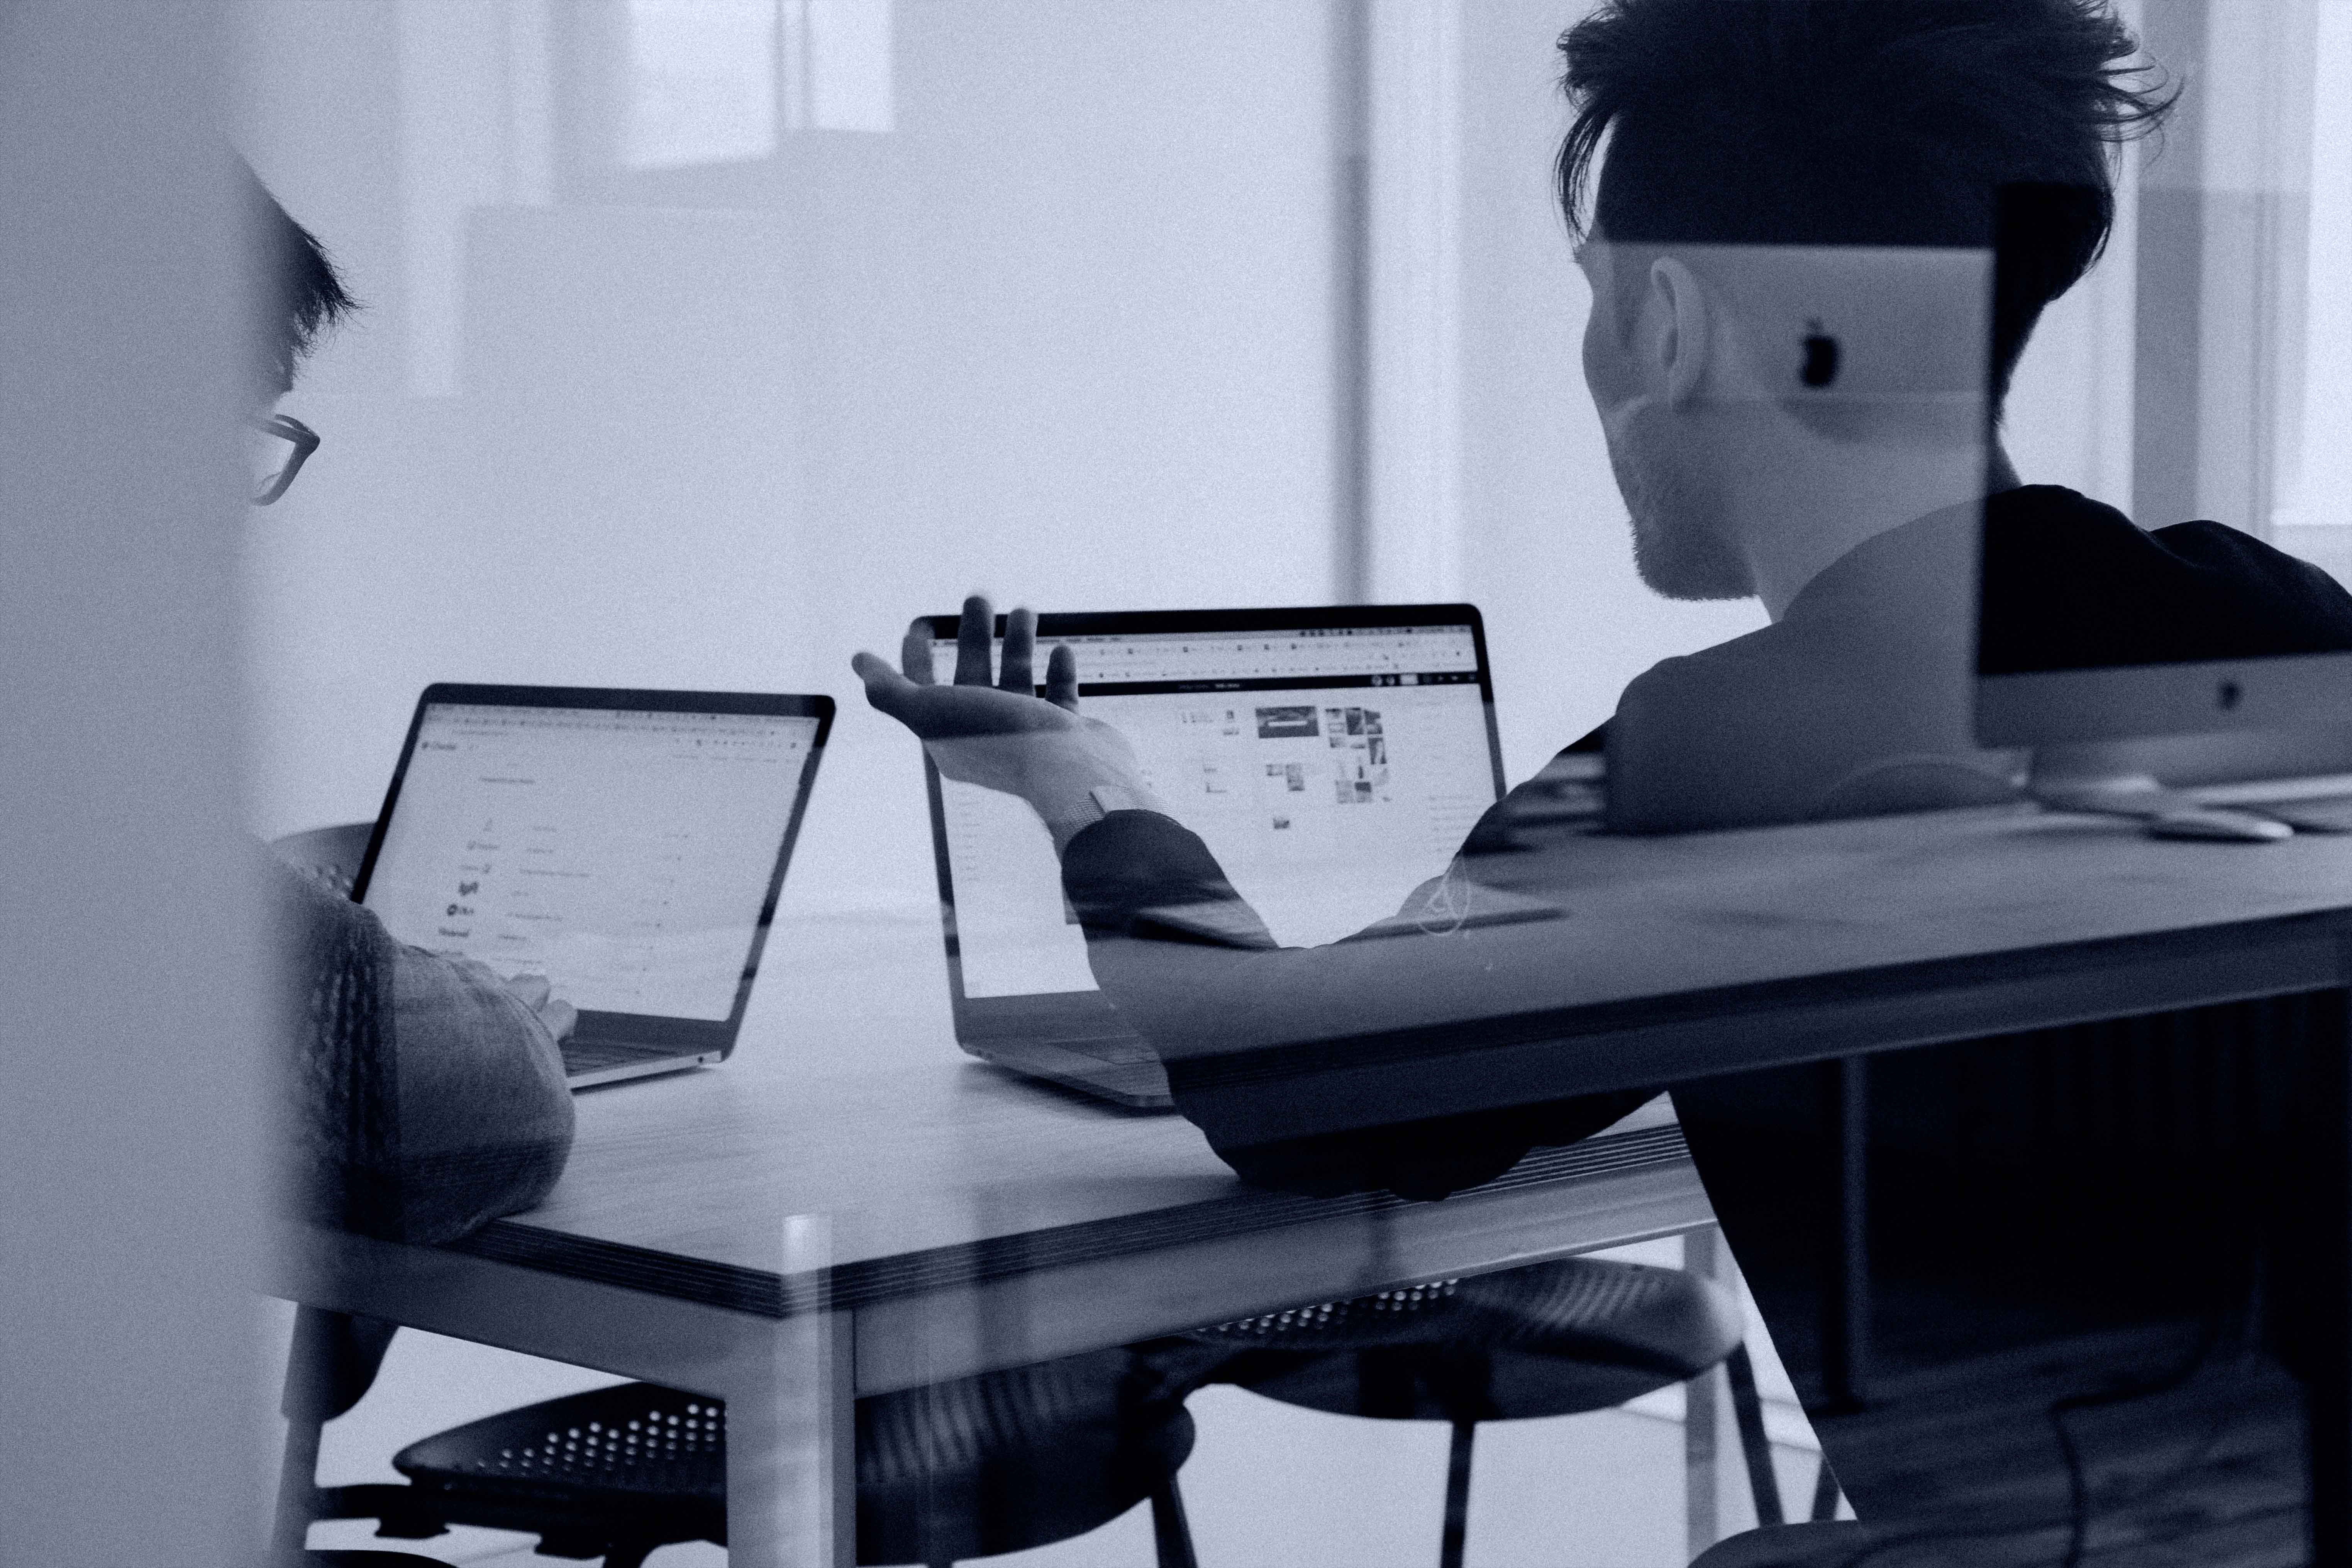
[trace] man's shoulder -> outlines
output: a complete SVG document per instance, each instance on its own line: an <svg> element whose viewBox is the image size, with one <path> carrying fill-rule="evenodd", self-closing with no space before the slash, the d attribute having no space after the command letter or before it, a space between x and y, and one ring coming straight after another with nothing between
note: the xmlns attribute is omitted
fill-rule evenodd
<svg viewBox="0 0 2352 1568"><path fill-rule="evenodd" d="M1622 711L1628 699L1638 703L1671 696L1682 701L1706 700L1737 706L1752 700L1759 684L1770 685L1784 678L1822 676L1826 664L1822 645L1832 640L1837 628L1814 623L1785 620L1696 650L1659 660L1629 681L1619 705Z"/></svg>
<svg viewBox="0 0 2352 1568"><path fill-rule="evenodd" d="M2006 492L1987 503L1984 561L1984 669L1991 674L2352 650L2352 597L2325 572L2239 530L2206 519L2145 531L2118 510L2059 486L2032 486Z"/></svg>

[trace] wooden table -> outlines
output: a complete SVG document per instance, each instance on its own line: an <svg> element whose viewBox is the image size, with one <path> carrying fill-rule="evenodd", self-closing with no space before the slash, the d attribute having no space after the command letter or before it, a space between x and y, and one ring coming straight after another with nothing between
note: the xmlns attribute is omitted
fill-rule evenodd
<svg viewBox="0 0 2352 1568"><path fill-rule="evenodd" d="M584 1094L573 1161L551 1203L449 1248L411 1248L316 1232L290 1237L272 1289L290 1298L710 1394L730 1402L730 1558L743 1564L851 1562L851 1399L1303 1302L1547 1258L1691 1228L1708 1216L1675 1131L1658 1126L1535 1156L1494 1184L1436 1205L1285 1198L1241 1189L1184 1121L1113 1114L1005 1078L953 1052L932 921L913 911L781 920L738 1058L722 1068ZM1522 962L1475 1037L1393 1003L1385 1030L1263 1048L1233 1075L1235 1107L1286 1073L1348 1083L1347 1104L1417 1106L1421 1114L2220 1001L2352 984L2352 836L2256 846L2150 842L2119 823L2005 808L1668 839L1595 839L1555 847L1569 918L1508 931ZM2315 1458L2352 1494L2352 1398L2315 1397Z"/></svg>

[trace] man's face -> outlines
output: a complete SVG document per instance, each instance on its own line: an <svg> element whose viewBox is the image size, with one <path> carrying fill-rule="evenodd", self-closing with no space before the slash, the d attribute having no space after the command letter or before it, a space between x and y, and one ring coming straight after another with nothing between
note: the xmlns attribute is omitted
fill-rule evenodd
<svg viewBox="0 0 2352 1568"><path fill-rule="evenodd" d="M1586 381L1602 426L1614 477L1630 514L1635 566L1645 585L1670 600L1715 600L1748 597L1756 592L1748 563L1725 530L1722 510L1714 501L1717 480L1709 441L1695 417L1673 408L1667 388L1675 348L1674 303L1653 285L1646 249L1613 247L1597 237L1578 249L1577 259L1591 286L1592 302L1581 349Z"/></svg>

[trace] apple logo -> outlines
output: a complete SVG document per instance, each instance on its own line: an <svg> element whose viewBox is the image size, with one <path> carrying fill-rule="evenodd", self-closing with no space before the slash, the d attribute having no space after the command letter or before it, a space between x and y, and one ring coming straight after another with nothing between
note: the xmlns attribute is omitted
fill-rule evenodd
<svg viewBox="0 0 2352 1568"><path fill-rule="evenodd" d="M1834 381L1839 368L1839 343L1837 339L1827 334L1821 321L1815 318L1808 321L1809 335L1802 342L1804 355L1800 376L1805 385L1817 389L1828 386Z"/></svg>

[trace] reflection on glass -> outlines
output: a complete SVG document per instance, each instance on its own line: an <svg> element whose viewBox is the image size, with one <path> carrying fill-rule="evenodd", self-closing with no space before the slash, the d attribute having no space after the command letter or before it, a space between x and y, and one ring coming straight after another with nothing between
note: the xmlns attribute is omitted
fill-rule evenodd
<svg viewBox="0 0 2352 1568"><path fill-rule="evenodd" d="M634 169L657 169L762 159L776 153L780 131L826 130L887 132L895 128L892 0L629 0L623 163Z"/></svg>
<svg viewBox="0 0 2352 1568"><path fill-rule="evenodd" d="M1588 377L1633 523L1637 567L1650 588L1670 599L1761 598L1773 625L1687 658L1663 662L1629 685L1610 729L1610 820L1621 829L1680 831L1970 804L2011 793L2003 764L1974 745L1970 687L1977 538L1987 480L1992 256L1980 248L1593 245L1581 253L1596 298L1584 350Z"/></svg>
<svg viewBox="0 0 2352 1568"><path fill-rule="evenodd" d="M779 0L628 0L627 87L623 156L628 167L648 169L755 159L773 154L778 138Z"/></svg>
<svg viewBox="0 0 2352 1568"><path fill-rule="evenodd" d="M893 32L892 0L784 0L787 75L787 122L790 127L883 132L895 129L892 48Z"/></svg>

